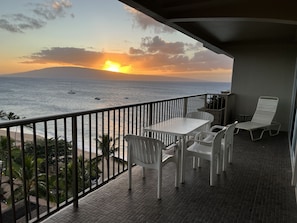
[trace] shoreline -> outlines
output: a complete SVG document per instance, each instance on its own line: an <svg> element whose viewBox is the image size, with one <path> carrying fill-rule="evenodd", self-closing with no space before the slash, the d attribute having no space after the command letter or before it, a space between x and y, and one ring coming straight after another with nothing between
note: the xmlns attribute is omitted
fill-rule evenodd
<svg viewBox="0 0 297 223"><path fill-rule="evenodd" d="M18 132L10 131L10 135L11 139L16 140L17 145L20 145L21 142L20 137L20 133ZM82 149L78 148L77 151L77 155L78 157L83 155L84 152L84 155L85 159L89 159L90 157L90 152L85 150L83 152ZM33 141L33 134L28 133L24 133L24 141ZM6 136L6 130L2 129L0 129L0 136ZM91 159L96 158L96 153L92 152L91 153ZM39 139L43 139L44 137L37 135L36 134L36 138Z"/></svg>

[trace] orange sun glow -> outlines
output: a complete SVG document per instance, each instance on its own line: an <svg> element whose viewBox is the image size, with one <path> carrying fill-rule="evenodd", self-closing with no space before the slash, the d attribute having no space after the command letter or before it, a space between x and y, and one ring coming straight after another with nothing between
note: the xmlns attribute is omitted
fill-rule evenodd
<svg viewBox="0 0 297 223"><path fill-rule="evenodd" d="M125 73L129 72L130 68L130 66L121 66L121 64L119 63L108 60L106 60L104 65L102 69L107 71L116 72L120 72Z"/></svg>

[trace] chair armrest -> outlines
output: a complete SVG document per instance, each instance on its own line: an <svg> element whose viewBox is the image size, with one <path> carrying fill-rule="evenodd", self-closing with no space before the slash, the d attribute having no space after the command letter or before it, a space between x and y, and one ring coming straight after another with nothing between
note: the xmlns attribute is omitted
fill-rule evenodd
<svg viewBox="0 0 297 223"><path fill-rule="evenodd" d="M200 132L196 134L194 139L188 139L190 140L186 141L186 144L188 147L189 143L193 143L196 142L201 144L210 146L212 144L213 140L213 139L216 134L215 132Z"/></svg>
<svg viewBox="0 0 297 223"><path fill-rule="evenodd" d="M217 125L215 125L211 127L210 130L211 132L216 129L222 130L225 126Z"/></svg>
<svg viewBox="0 0 297 223"><path fill-rule="evenodd" d="M212 138L216 135L216 132L206 131L208 132L204 131L202 132L201 132L195 135L195 140L196 140L200 141L209 138L207 139Z"/></svg>
<svg viewBox="0 0 297 223"><path fill-rule="evenodd" d="M178 148L180 146L176 143L174 143L164 148L163 150L169 150Z"/></svg>
<svg viewBox="0 0 297 223"><path fill-rule="evenodd" d="M163 153L169 155L173 155L173 157L180 148L179 144L178 143L174 143L168 146L163 149Z"/></svg>

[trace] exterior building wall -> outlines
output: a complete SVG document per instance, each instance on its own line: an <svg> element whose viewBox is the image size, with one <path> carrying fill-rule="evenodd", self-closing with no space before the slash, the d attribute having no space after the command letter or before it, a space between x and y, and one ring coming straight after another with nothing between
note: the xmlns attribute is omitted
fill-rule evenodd
<svg viewBox="0 0 297 223"><path fill-rule="evenodd" d="M257 104L258 96L275 96L279 97L279 103L277 112L275 117L275 121L280 122L282 126L281 131L288 131L290 120L293 88L295 78L296 46L268 44L263 45L241 46L235 46L229 47L229 51L234 56L234 60L232 82L231 92L235 94L234 113L233 119L239 119L244 115L253 115Z"/></svg>

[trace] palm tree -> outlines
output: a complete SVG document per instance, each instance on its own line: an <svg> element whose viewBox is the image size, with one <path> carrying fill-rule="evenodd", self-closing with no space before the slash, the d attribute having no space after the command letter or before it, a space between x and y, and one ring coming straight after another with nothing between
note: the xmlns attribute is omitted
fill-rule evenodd
<svg viewBox="0 0 297 223"><path fill-rule="evenodd" d="M115 147L115 144L118 138L114 139L107 134L106 134L102 136L97 137L99 138L97 139L96 139L98 143L98 148L96 149L100 149L102 153L103 157L105 157L106 160L108 160L111 155L115 155L114 154L118 149L118 147Z"/></svg>
<svg viewBox="0 0 297 223"><path fill-rule="evenodd" d="M0 110L0 119L4 119L7 115L3 110Z"/></svg>
<svg viewBox="0 0 297 223"><path fill-rule="evenodd" d="M29 215L31 215L30 204L30 195L34 193L37 185L40 189L45 190L46 188L46 183L42 179L44 175L45 174L38 174L37 178L36 179L35 172L35 161L33 156L25 156L25 160L23 162L24 170L22 166L21 168L17 170L13 170L13 174L15 178L19 179L21 182L19 186L21 186L15 190L15 197L18 199L16 200L24 198L28 204L29 210ZM27 186L24 188L25 184ZM26 197L23 196L26 194Z"/></svg>
<svg viewBox="0 0 297 223"><path fill-rule="evenodd" d="M9 147L7 137L3 136L0 136L0 160L4 161L4 166L5 174L7 169L6 166L7 168L8 156L9 152L8 149ZM14 140L11 140L10 143L10 148L12 148L12 143L13 145Z"/></svg>
<svg viewBox="0 0 297 223"><path fill-rule="evenodd" d="M78 188L78 192L79 192L90 186L91 179L92 179L96 178L97 174L102 172L93 160L89 161L90 160L83 160L82 156L77 157L77 172ZM64 166L61 176L62 177L60 178L65 180L61 180L61 186L60 188L65 190L61 190L65 193L66 187L68 191L70 196L73 196L71 188L72 188L73 178L73 160L71 160L67 165L67 177L66 174L66 170ZM65 198L65 194L61 196Z"/></svg>
<svg viewBox="0 0 297 223"><path fill-rule="evenodd" d="M72 146L70 142L65 141L65 140L58 137L57 139L51 138L47 139L41 138L42 139L37 139L36 144L36 145L31 141L26 141L25 144L25 150L26 154L29 154L33 156L35 152L38 158L46 158L45 148L47 143L47 151L48 155L47 160L48 164L53 165L58 157L62 156L67 157L65 156L71 155L71 150ZM56 141L57 143L57 155L56 152Z"/></svg>
<svg viewBox="0 0 297 223"><path fill-rule="evenodd" d="M10 112L7 114L6 115L7 120L13 120L20 119L20 117L14 113L12 112Z"/></svg>
<svg viewBox="0 0 297 223"><path fill-rule="evenodd" d="M4 113L7 115L5 116L7 120L13 120L20 119L20 117L14 113L12 112L8 112L10 113ZM15 135L15 139L16 140L17 129L18 126L16 126ZM17 141L14 142L17 143L15 142Z"/></svg>

